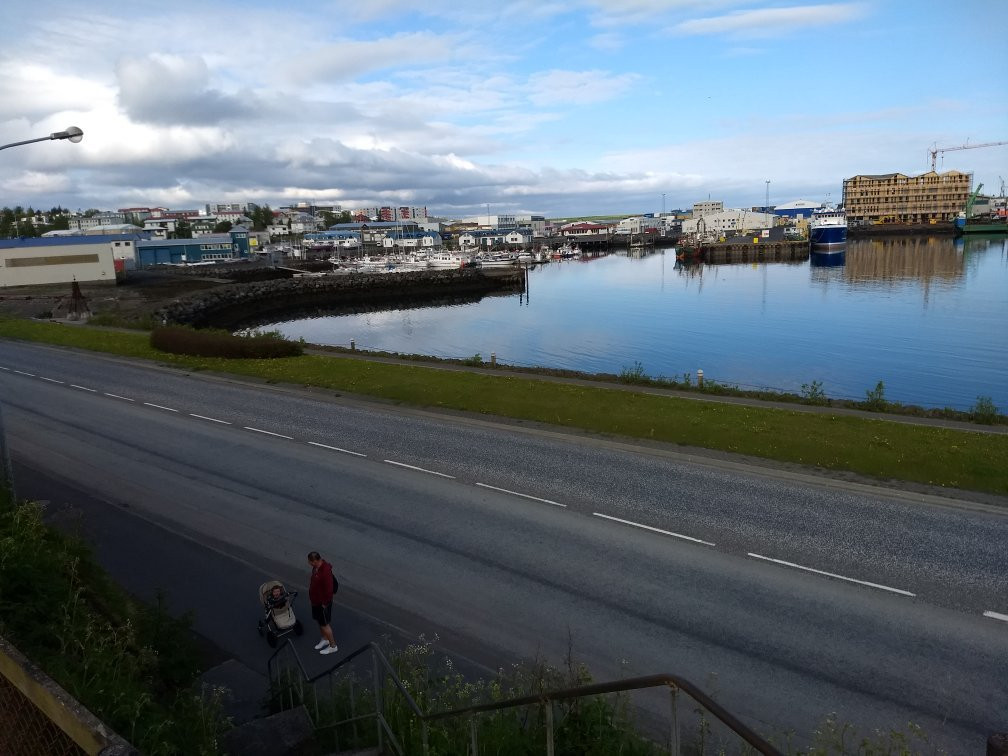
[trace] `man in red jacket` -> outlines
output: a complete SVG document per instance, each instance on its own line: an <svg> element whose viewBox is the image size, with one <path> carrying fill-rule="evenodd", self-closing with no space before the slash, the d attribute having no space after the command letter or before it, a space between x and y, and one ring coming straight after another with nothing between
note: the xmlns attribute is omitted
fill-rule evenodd
<svg viewBox="0 0 1008 756"><path fill-rule="evenodd" d="M309 590L309 598L311 605L313 618L318 622L322 638L315 647L323 655L330 654L337 651L337 646L330 626L334 591L334 582L331 564L322 559L318 551L313 551L308 554L308 561L312 568Z"/></svg>

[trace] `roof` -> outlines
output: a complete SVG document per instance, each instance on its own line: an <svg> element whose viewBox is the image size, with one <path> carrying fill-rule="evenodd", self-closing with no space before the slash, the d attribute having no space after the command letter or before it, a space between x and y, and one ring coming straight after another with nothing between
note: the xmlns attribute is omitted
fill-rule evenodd
<svg viewBox="0 0 1008 756"><path fill-rule="evenodd" d="M194 244L215 243L223 243L232 244L232 239L229 233L223 234L209 234L196 237L189 239L174 239L156 240L158 239L147 240L141 239L138 245L142 248L170 246L168 247L187 246Z"/></svg>
<svg viewBox="0 0 1008 756"><path fill-rule="evenodd" d="M143 237L138 234L92 235L77 234L72 236L43 237L31 238L0 239L0 248L35 248L54 247L85 244L107 244L111 242L127 240L139 242L143 241Z"/></svg>

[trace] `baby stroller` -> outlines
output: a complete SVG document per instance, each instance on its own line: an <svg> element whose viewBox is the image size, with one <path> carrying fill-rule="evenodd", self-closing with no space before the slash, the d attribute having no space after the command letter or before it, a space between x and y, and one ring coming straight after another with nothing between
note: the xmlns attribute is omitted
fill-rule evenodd
<svg viewBox="0 0 1008 756"><path fill-rule="evenodd" d="M295 616L293 609L293 600L297 595L297 591L288 591L280 581L272 580L261 585L259 589L259 597L264 610L264 617L258 621L258 631L260 635L264 635L270 647L276 647L278 639L292 632L298 636L303 634L303 625Z"/></svg>

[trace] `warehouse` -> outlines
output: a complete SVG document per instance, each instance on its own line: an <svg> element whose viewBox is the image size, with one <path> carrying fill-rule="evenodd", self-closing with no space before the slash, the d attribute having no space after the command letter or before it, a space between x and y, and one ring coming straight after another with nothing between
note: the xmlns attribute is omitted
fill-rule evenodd
<svg viewBox="0 0 1008 756"><path fill-rule="evenodd" d="M205 235L190 239L154 239L141 241L138 246L137 258L140 266L145 267L156 265L181 265L244 259L249 259L249 233L244 227L239 226L226 233Z"/></svg>
<svg viewBox="0 0 1008 756"><path fill-rule="evenodd" d="M0 240L0 288L19 286L79 282L107 282L113 285L117 280L117 269L121 271L132 266L138 241L137 235L90 235Z"/></svg>

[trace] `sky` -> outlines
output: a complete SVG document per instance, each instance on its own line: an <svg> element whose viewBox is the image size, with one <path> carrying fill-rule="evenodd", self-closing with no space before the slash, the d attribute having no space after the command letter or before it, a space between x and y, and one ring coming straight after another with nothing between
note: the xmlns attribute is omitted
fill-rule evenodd
<svg viewBox="0 0 1008 756"><path fill-rule="evenodd" d="M99 208L146 206L195 209L209 202L336 203L347 209L386 205L425 206L431 215L542 214L548 217L659 212L714 198L733 208L807 200L841 202L843 178L859 174L927 172L930 149L1008 140L1008 51L1004 0L870 0L822 3L773 0L386 0L306 3L76 0L0 6L0 144L34 138L75 125L84 130L83 142L48 141L0 151L0 206ZM1008 145L944 152L936 168L966 171L996 195L1008 173Z"/></svg>

